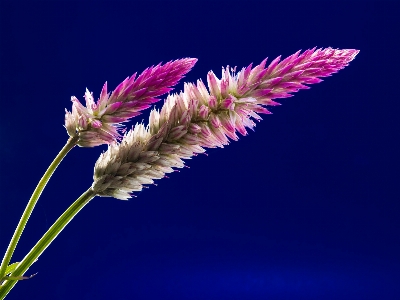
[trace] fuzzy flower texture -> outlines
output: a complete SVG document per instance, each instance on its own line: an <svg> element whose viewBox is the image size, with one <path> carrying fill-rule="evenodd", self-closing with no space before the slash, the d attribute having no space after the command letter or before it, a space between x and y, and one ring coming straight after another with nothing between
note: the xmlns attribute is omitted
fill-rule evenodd
<svg viewBox="0 0 400 300"><path fill-rule="evenodd" d="M318 83L322 81L319 77L327 77L348 65L360 51L352 49L339 50L330 48L322 49L313 48L302 53L299 51L280 62L280 57L273 60L266 69L266 59L253 68L251 64L236 74L228 67L222 70L222 78L218 79L211 70L207 75L208 90L200 79L196 85L191 83L185 84L183 93L168 96L160 112L156 110L151 111L148 126L138 124L124 136L120 143L115 142L109 145L108 150L101 155L95 164L93 190L98 196L109 196L123 200L130 198L133 192L141 191L144 184L153 184L153 180L164 178L166 173L174 172L173 168L181 168L185 165L183 160L204 152L206 148L222 147L229 144L229 139L238 141L238 134L247 135L247 128L253 129L255 125L253 120L261 120L260 114L271 114L265 106L279 105L274 99L291 97L293 92L309 88L306 84Z"/></svg>
<svg viewBox="0 0 400 300"><path fill-rule="evenodd" d="M126 78L111 94L107 92L107 81L104 85L99 98L97 102L94 101L93 94L86 90L85 96L86 104L85 108L76 97L72 97L72 113L66 110L65 121L65 126L70 137L74 137L78 136L77 144L82 147L92 147L104 144L109 144L117 140L121 137L119 130L122 123L137 115L141 114L140 111L148 108L154 103L161 99L156 98L172 90L172 86L176 85L183 76L193 68L198 59L186 58L178 60L171 61L163 65L159 64L146 69L136 79L136 73L131 76Z"/></svg>

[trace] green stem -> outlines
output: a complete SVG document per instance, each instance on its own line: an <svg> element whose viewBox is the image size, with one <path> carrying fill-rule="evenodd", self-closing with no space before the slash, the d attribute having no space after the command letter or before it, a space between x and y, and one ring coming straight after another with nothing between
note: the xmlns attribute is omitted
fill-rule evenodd
<svg viewBox="0 0 400 300"><path fill-rule="evenodd" d="M55 222L31 250L18 265L16 269L9 276L19 276L23 275L51 243L64 228L87 203L96 196L95 192L90 188L82 194ZM17 282L17 280L6 280L0 288L0 300L4 299L8 293L13 287Z"/></svg>
<svg viewBox="0 0 400 300"><path fill-rule="evenodd" d="M9 264L12 257L14 251L31 214L42 192L55 170L62 160L67 154L76 144L78 140L78 136L73 138L69 138L65 145L50 165L36 187L22 215L18 225L11 240L9 244L6 252L3 258L2 263L0 269L0 280L5 274L6 269Z"/></svg>

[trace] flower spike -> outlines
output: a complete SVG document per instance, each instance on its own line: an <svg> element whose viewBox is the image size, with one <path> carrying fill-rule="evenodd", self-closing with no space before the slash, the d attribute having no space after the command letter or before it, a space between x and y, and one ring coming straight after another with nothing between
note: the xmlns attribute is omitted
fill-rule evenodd
<svg viewBox="0 0 400 300"><path fill-rule="evenodd" d="M103 144L109 144L117 140L121 137L120 130L121 123L128 121L131 118L141 114L141 111L148 108L154 103L160 100L158 97L172 90L172 87L193 67L197 60L193 58L186 58L168 62L163 65L159 64L146 69L136 78L136 73L126 79L121 83L117 87L112 93L108 93L106 81L101 91L99 99L95 102L92 93L87 90L84 96L86 104L84 107L76 97L70 98L73 103L71 112L66 110L65 121L65 126L70 137L79 136L78 145L82 147L92 147Z"/></svg>
<svg viewBox="0 0 400 300"><path fill-rule="evenodd" d="M124 200L129 199L134 191L141 191L144 184L153 184L153 180L163 178L175 169L184 167L184 159L189 159L199 153L205 152L205 148L223 147L229 143L229 139L238 140L237 132L247 136L247 128L252 129L255 125L254 120L261 120L260 114L270 114L264 106L279 105L272 99L289 97L297 90L310 88L304 84L311 84L323 81L318 77L326 77L347 66L360 51L351 49L341 50L329 48L316 50L315 48L302 53L298 52L281 61L280 57L274 60L265 68L266 60L254 68L250 66L235 74L227 68L223 69L221 81L210 71L207 78L208 90L200 79L196 84L189 83L185 84L183 93L168 96L161 111L153 110L150 115L149 125L138 124L124 136L120 143L114 142L110 144L108 150L101 155L95 164L93 190L99 196L109 196Z"/></svg>

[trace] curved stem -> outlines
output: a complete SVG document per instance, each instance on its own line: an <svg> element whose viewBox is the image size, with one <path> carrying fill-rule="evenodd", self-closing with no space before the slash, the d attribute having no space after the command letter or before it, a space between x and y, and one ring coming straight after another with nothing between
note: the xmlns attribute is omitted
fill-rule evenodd
<svg viewBox="0 0 400 300"><path fill-rule="evenodd" d="M55 170L62 160L67 154L76 144L78 140L78 136L73 138L69 138L65 145L55 158L46 171L40 180L33 193L21 217L17 227L9 244L6 252L3 258L2 263L0 269L0 278L2 278L5 274L6 269L9 264L15 249L24 229L35 206L42 192Z"/></svg>
<svg viewBox="0 0 400 300"><path fill-rule="evenodd" d="M23 275L51 243L65 227L86 204L92 199L96 196L95 192L90 188L82 194L55 222L42 237L24 258L18 265L17 268L9 275L15 277ZM17 280L6 280L0 288L0 300L4 298L17 282Z"/></svg>

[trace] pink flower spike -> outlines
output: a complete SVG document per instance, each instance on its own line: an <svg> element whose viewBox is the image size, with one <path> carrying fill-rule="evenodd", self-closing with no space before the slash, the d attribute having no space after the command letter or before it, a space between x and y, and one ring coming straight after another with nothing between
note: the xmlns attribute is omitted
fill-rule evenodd
<svg viewBox="0 0 400 300"><path fill-rule="evenodd" d="M103 86L97 103L94 103L93 94L87 90L85 94L86 108L74 97L73 102L76 107L79 116L85 116L87 123L82 120L78 123L78 119L66 114L66 125L69 129L67 131L70 136L80 135L83 129L88 131L95 130L101 125L102 129L107 131L104 126L108 124L112 127L118 132L120 124L139 114L143 110L148 108L152 104L160 100L158 97L172 90L172 87L177 84L182 77L193 67L197 60L193 58L185 58L161 64L145 69L136 79L136 73L122 81L110 95L107 91L107 81ZM78 138L78 146L91 146L101 144L99 140L91 142L86 138L84 143ZM115 135L114 129L113 132L107 132L112 136L117 140L122 134ZM104 140L103 144L109 144L110 140L108 138ZM75 125L75 131L72 130L73 122ZM82 125L86 125L86 128L82 129ZM86 135L87 138L92 135Z"/></svg>

